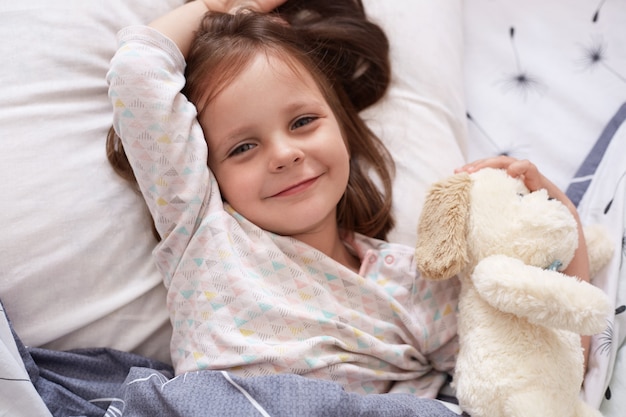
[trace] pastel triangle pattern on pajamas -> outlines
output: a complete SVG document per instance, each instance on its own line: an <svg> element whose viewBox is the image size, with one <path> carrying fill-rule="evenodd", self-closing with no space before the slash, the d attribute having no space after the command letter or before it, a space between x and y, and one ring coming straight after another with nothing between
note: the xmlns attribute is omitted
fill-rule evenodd
<svg viewBox="0 0 626 417"><path fill-rule="evenodd" d="M225 370L245 377L291 373L337 382L350 391L363 393L406 392L434 398L452 369L457 351L456 324L458 281L434 282L422 279L417 273L412 247L387 243L356 234L346 239L346 244L362 262L357 273L303 242L262 230L230 207L222 198L216 179L207 166L208 150L195 108L180 92L184 84L184 60L170 40L147 28L126 28L120 35L123 46L112 60L112 69L108 75L111 99L115 105L115 128L124 141L124 148L162 240L153 252L167 290L167 303L173 328L171 351L177 375L199 370Z"/></svg>

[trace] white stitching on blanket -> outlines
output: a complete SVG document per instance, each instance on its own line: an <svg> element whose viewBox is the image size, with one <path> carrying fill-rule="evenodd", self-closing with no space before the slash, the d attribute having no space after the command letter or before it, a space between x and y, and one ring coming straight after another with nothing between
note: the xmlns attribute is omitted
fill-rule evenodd
<svg viewBox="0 0 626 417"><path fill-rule="evenodd" d="M252 396L239 385L234 381L231 378L226 371L220 371L227 381L240 391L246 398L259 412L262 416L267 417L271 417Z"/></svg>
<svg viewBox="0 0 626 417"><path fill-rule="evenodd" d="M152 377L156 377L160 380L162 385L161 388L165 385L168 381L166 377L159 373L153 373L148 376L143 378L138 378L128 382L127 385L129 385L140 382L144 382L152 378Z"/></svg>
<svg viewBox="0 0 626 417"><path fill-rule="evenodd" d="M119 398L111 397L113 398L98 398L89 400L90 403L103 402L109 402L111 403L108 408L104 417L117 416L122 416L122 411L117 407L113 406L113 402L119 402L122 404L122 408L124 408L126 403L123 399Z"/></svg>

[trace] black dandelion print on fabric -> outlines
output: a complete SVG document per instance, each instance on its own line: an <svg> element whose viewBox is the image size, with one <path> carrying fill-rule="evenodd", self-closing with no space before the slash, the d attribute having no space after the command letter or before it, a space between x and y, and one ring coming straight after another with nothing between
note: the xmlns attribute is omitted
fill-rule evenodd
<svg viewBox="0 0 626 417"><path fill-rule="evenodd" d="M514 146L504 147L497 143L486 130L486 129L481 126L469 112L466 112L466 116L469 122L474 125L479 132L480 132L481 136L485 138L489 144L489 146L493 148L493 155L504 156L516 156L524 155L523 149L526 148L526 145L521 143L515 144Z"/></svg>
<svg viewBox="0 0 626 417"><path fill-rule="evenodd" d="M601 0L592 18L592 22L595 23L598 21L601 9L603 6L606 0Z"/></svg>
<svg viewBox="0 0 626 417"><path fill-rule="evenodd" d="M613 335L613 328L611 323L609 323L609 326L602 335L601 339L601 343L598 349L600 349L602 353L609 353ZM626 305L622 305L617 307L615 311L615 315L623 314L626 310ZM610 400L612 396L611 386L609 385L605 391L604 395L606 400Z"/></svg>
<svg viewBox="0 0 626 417"><path fill-rule="evenodd" d="M610 210L619 186L620 182L625 178L626 174L626 172L624 172L619 178L612 196L610 200L605 207L603 211L604 214L606 215Z"/></svg>
<svg viewBox="0 0 626 417"><path fill-rule="evenodd" d="M622 255L622 259L621 258L620 265L620 270L622 266L622 265L621 261L623 261L625 258L626 260L626 229L623 231L621 243Z"/></svg>
<svg viewBox="0 0 626 417"><path fill-rule="evenodd" d="M481 134L489 143L496 151L496 154L499 155L507 156L510 154L506 150L502 150L502 148L498 145L481 125L474 120L470 113L466 113L467 119L479 130Z"/></svg>
<svg viewBox="0 0 626 417"><path fill-rule="evenodd" d="M601 67L616 77L621 81L626 83L626 77L613 68L608 63L608 53L607 55L608 45L601 37L594 37L589 45L583 48L583 56L581 60L582 63L585 68L593 70L598 67Z"/></svg>
<svg viewBox="0 0 626 417"><path fill-rule="evenodd" d="M515 28L511 27L509 31L509 37L511 46L515 61L515 71L505 78L504 85L505 89L510 90L516 90L525 97L532 91L536 91L540 92L543 88L543 84L539 80L523 68L517 48L515 39L516 33Z"/></svg>

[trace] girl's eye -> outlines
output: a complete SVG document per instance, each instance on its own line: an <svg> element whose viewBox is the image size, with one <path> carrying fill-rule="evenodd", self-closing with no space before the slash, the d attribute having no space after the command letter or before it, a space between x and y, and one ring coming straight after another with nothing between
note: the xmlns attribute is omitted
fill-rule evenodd
<svg viewBox="0 0 626 417"><path fill-rule="evenodd" d="M229 155L230 156L234 156L239 155L248 151L254 148L256 145L252 143L245 143L238 146L234 149L233 149Z"/></svg>
<svg viewBox="0 0 626 417"><path fill-rule="evenodd" d="M316 118L312 116L305 116L307 117L302 117L298 119L293 123L292 128L293 129L297 129L313 122Z"/></svg>

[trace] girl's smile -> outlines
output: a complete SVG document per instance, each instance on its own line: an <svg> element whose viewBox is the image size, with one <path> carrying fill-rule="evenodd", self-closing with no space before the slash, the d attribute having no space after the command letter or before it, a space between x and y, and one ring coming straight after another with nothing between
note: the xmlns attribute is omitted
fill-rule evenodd
<svg viewBox="0 0 626 417"><path fill-rule="evenodd" d="M269 198L283 197L287 197L299 194L307 190L313 186L321 175L317 176L307 179L306 179L291 186L289 186L275 194L270 196Z"/></svg>

